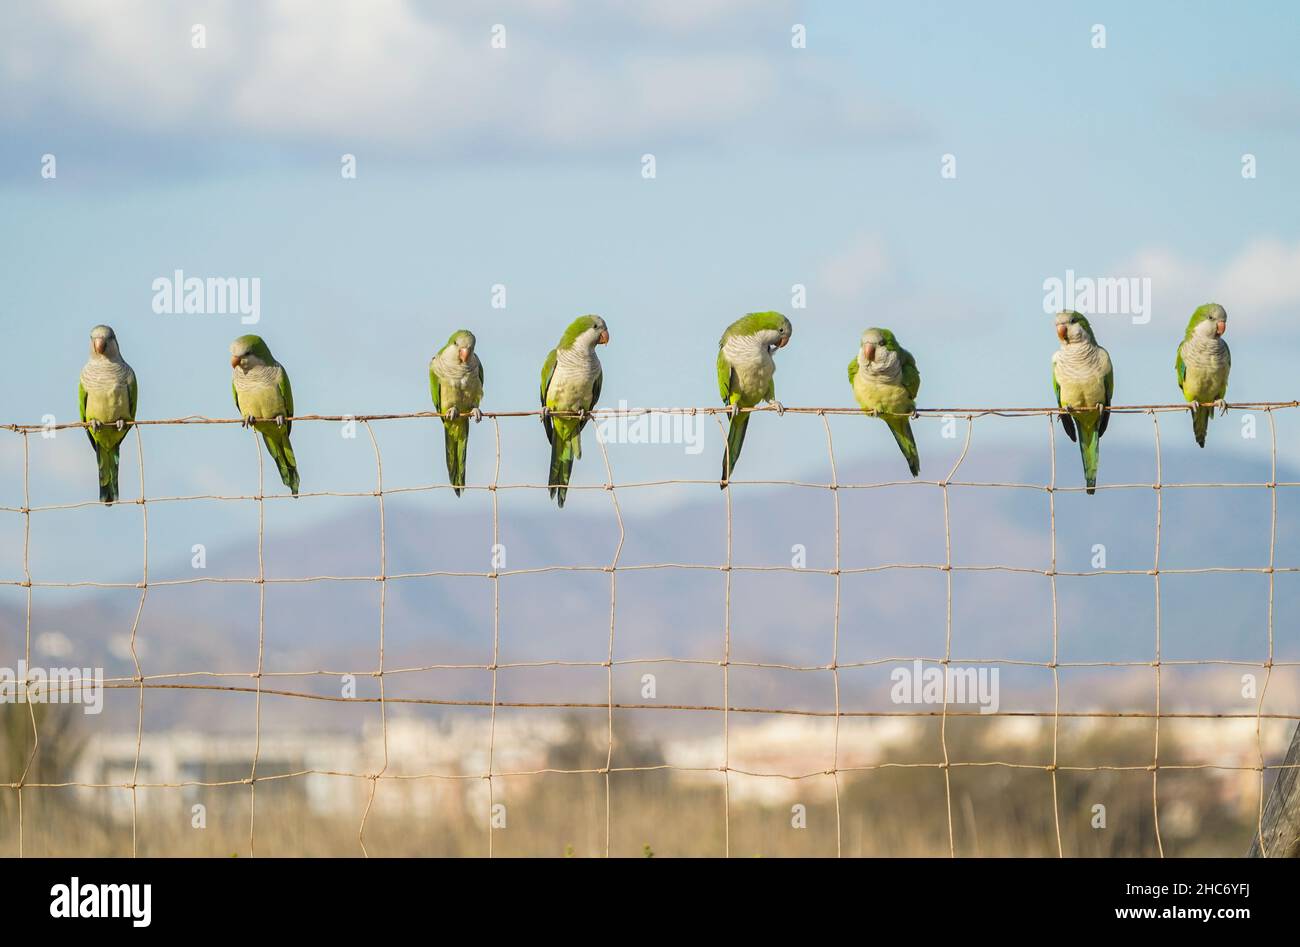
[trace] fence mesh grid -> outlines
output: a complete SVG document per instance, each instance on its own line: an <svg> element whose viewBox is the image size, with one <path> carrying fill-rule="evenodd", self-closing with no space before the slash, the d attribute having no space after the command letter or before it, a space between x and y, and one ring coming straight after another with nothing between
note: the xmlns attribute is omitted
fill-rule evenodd
<svg viewBox="0 0 1300 947"><path fill-rule="evenodd" d="M137 690L134 766L130 783L40 782L27 780L41 742L33 701L27 701L33 744L20 778L0 786L16 792L19 854L24 855L25 792L72 787L131 791L132 854L138 854L138 790L248 785L248 853L256 855L257 787L260 782L316 776L363 780L370 784L356 838L366 856L366 829L380 779L486 780L490 808L497 798L494 780L552 773L600 775L604 781L604 854L609 856L612 822L610 774L659 770L721 774L724 854L731 855L731 775L796 780L827 778L833 781L837 855L842 854L841 774L889 768L938 768L944 773L948 851L956 855L950 770L956 767L1000 767L1043 771L1051 776L1056 852L1064 856L1057 777L1060 772L1145 771L1151 774L1151 801L1157 851L1164 856L1159 824L1159 777L1162 770L1252 770L1258 773L1257 839L1265 855L1263 817L1267 771L1296 766L1266 762L1262 736L1263 719L1298 720L1300 715L1263 712L1273 668L1300 666L1300 661L1274 661L1275 575L1300 572L1300 566L1277 565L1278 489L1300 487L1300 483L1277 481L1278 441L1275 413L1300 407L1293 402L1234 402L1226 408L1265 412L1270 436L1270 479L1261 483L1164 483L1160 416L1188 412L1187 404L1114 406L1111 413L1148 415L1153 427L1155 482L1099 484L1097 490L1153 490L1156 497L1151 569L1057 570L1057 494L1084 490L1057 485L1055 408L921 409L916 416L965 421L965 435L958 457L943 479L840 483L829 416L864 416L857 408L782 407L781 414L816 416L825 430L830 482L731 479L734 484L805 487L830 491L834 514L834 565L830 568L736 564L733 558L732 491L722 491L726 510L726 560L718 565L670 562L624 565L619 562L627 533L617 491L641 487L695 484L717 487L718 481L677 479L617 483L604 441L596 436L606 475L605 483L569 486L570 491L607 491L618 529L618 541L608 566L558 565L512 570L387 573L386 496L450 489L445 483L386 488L382 455L372 422L438 418L431 412L373 415L302 415L296 422L354 422L365 428L375 455L375 490L302 492L301 497L374 497L379 511L379 573L374 575L267 576L265 565L265 502L289 497L265 494L264 454L256 438L259 492L249 495L147 496L142 429L156 425L241 424L241 419L183 418L135 421L140 498L118 502L140 506L143 558L139 582L52 582L33 579L30 562L31 518L36 513L99 506L97 501L31 506L30 435L86 425L82 423L2 426L22 439L23 503L0 510L23 517L23 578L0 580L0 584L26 590L24 662L31 668L32 595L35 588L139 589L130 637L133 677L104 679L104 687ZM846 710L841 707L840 670L915 661L949 666L954 663L1044 668L1052 672L1053 710L996 711L996 716L1051 718L1051 762L1039 764L1004 760L953 761L949 756L947 720L979 713L950 707L948 676L945 672L941 710ZM135 641L150 588L201 583L253 584L259 588L257 671L143 674ZM153 688L253 693L256 704L253 756L249 776L236 780L149 782L139 780L146 691ZM331 581L378 582L378 666L372 671L264 671L266 585ZM618 573L659 569L697 569L723 572L725 593L722 660L663 657L615 660ZM605 661L500 661L501 580L510 576L556 572L604 572L609 574L608 652ZM384 659L387 588L390 581L434 577L476 577L490 580L492 591L492 659L490 664L434 664L388 669ZM830 664L804 665L732 660L732 576L737 572L798 572L830 575L834 581L833 639ZM1162 660L1161 577L1168 574L1253 573L1268 576L1267 650L1262 662L1216 659ZM946 580L945 646L942 656L891 656L851 662L839 661L842 576L893 570L937 570ZM263 695L308 700L379 704L383 748L380 767L371 773L309 768L283 773L259 774ZM1050 663L997 657L953 658L953 573L966 571L1033 574L1047 577L1051 587L1052 657ZM1256 488L1270 491L1271 509L1268 566L1161 568L1164 490L1191 488ZM258 509L257 575L246 578L203 577L149 581L149 504L199 500L255 501ZM1060 661L1058 576L1145 575L1152 577L1155 602L1154 654L1150 661ZM943 496L945 562L841 566L840 491L913 484L938 486ZM1050 562L1047 568L953 563L950 487L984 487L1043 491L1049 500ZM489 709L487 765L483 774L389 773L388 704L481 707ZM496 725L498 708L604 709L607 715L604 767L496 771ZM722 766L696 767L665 763L614 767L615 709L714 711L722 716ZM833 717L832 768L796 774L757 771L730 766L732 713ZM1048 484L955 479L970 452L976 420L991 416L1046 419L1051 468ZM942 761L892 762L841 766L841 720L862 717L938 717ZM1264 670L1254 713L1165 711L1161 705L1161 670L1169 666L1222 665ZM1058 762L1062 718L1148 718L1155 724L1151 763L1141 765L1066 765ZM1161 762L1161 719L1254 719L1256 766ZM688 664L720 667L722 705L615 702L613 668L622 664ZM1153 673L1154 711L1061 711L1060 668L1150 667ZM831 673L835 710L731 706L731 667ZM606 669L606 702L498 700L499 670L543 666ZM491 700L386 696L386 676L433 670L479 670L491 673ZM351 676L376 678L378 697L343 697L265 687L267 677ZM482 412L492 426L495 456L492 481L464 487L490 492L493 545L500 543L500 490L547 489L547 483L501 483L501 419L539 416L539 411ZM594 419L660 414L712 415L725 437L726 408L622 408L593 411ZM175 679L193 676L251 678L252 685L181 683ZM492 821L485 820L485 853L494 854Z"/></svg>

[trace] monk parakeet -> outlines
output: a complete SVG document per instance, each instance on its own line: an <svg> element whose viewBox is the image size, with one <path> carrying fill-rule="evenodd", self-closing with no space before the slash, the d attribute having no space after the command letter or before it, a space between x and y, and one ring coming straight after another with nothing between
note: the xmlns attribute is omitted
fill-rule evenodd
<svg viewBox="0 0 1300 947"><path fill-rule="evenodd" d="M900 346L892 332L887 329L869 328L862 335L860 349L848 366L848 376L858 403L866 411L874 413L888 425L915 478L920 469L919 455L910 425L910 419L915 410L915 401L920 385L919 371L912 355Z"/></svg>
<svg viewBox="0 0 1300 947"><path fill-rule="evenodd" d="M114 330L105 324L93 327L90 336L90 357L80 373L79 389L80 420L88 423L87 434L97 457L100 501L110 504L118 498L119 446L136 415L138 392L136 377L132 369L122 358Z"/></svg>
<svg viewBox="0 0 1300 947"><path fill-rule="evenodd" d="M600 362L595 352L596 345L610 342L606 322L599 315L584 315L573 321L566 330L556 348L548 353L541 372L542 423L551 446L549 493L563 508L574 459L581 457L581 432L600 396L603 374ZM553 416L552 412L576 413L580 416Z"/></svg>
<svg viewBox="0 0 1300 947"><path fill-rule="evenodd" d="M459 497L465 484L466 457L469 432L469 414L477 423L482 417L479 407L483 393L484 372L481 362L475 353L476 337L466 329L455 331L444 346L429 362L429 383L435 411L443 415L446 462L450 482Z"/></svg>
<svg viewBox="0 0 1300 947"><path fill-rule="evenodd" d="M1066 434L1080 445L1088 495L1095 494L1100 438L1107 430L1114 387L1114 378L1111 360L1106 350L1098 345L1093 331L1087 319L1077 312L1068 311L1056 314L1055 325L1061 347L1052 356L1053 380L1058 406L1063 409L1059 417Z"/></svg>
<svg viewBox="0 0 1300 947"><path fill-rule="evenodd" d="M262 437L268 452L276 464L283 483L297 497L300 482L290 438L294 409L293 396L289 378L283 366L275 360L263 339L255 335L245 335L236 339L230 346L234 398L245 427L251 424Z"/></svg>
<svg viewBox="0 0 1300 947"><path fill-rule="evenodd" d="M740 408L752 408L764 400L773 404L780 414L785 410L775 397L774 379L775 367L773 352L789 343L793 326L785 316L777 312L749 313L730 325L720 339L717 361L717 373L720 393L723 401L731 410L727 447L723 461L721 488L726 489L742 448L750 414L741 412Z"/></svg>
<svg viewBox="0 0 1300 947"><path fill-rule="evenodd" d="M1186 400L1197 405L1193 409L1193 430L1197 442L1203 449L1213 407L1217 405L1226 412L1225 398L1231 365L1230 349L1223 338L1227 327L1227 315L1222 306L1212 303L1198 307L1192 315L1186 330L1184 339L1178 347L1175 365L1178 381Z"/></svg>

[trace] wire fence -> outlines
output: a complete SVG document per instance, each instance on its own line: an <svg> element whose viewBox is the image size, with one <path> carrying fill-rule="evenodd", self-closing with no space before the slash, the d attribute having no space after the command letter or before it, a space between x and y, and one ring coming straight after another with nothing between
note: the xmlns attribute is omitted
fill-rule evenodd
<svg viewBox="0 0 1300 947"><path fill-rule="evenodd" d="M1114 406L1111 413L1149 416L1152 424L1156 473L1154 482L1098 484L1097 491L1153 490L1156 499L1152 564L1149 569L1058 570L1056 494L1085 490L1057 484L1055 408L923 408L916 416L966 422L958 457L942 480L840 482L830 416L863 416L857 408L785 407L782 414L814 416L824 427L830 482L731 479L733 484L803 487L830 491L834 513L834 560L831 568L743 564L734 561L732 491L722 491L726 512L726 558L719 564L669 562L629 565L620 563L627 532L618 491L653 486L704 484L717 488L718 480L667 479L617 482L604 441L595 436L606 474L603 484L572 484L568 489L607 491L619 536L608 565L556 565L514 570L389 572L385 497L450 488L444 482L397 487L385 485L383 460L373 422L439 418L435 412L364 415L302 415L293 422L354 422L366 429L374 454L376 483L372 491L314 491L299 497L374 497L379 512L379 571L373 575L269 576L265 564L265 502L291 497L265 493L264 451L254 439L259 474L257 494L203 494L148 497L142 431L157 425L230 425L242 420L191 417L134 421L140 497L117 502L140 507L143 556L139 582L51 582L34 578L30 564L32 515L101 505L94 501L32 506L30 435L87 426L83 423L0 425L22 439L23 502L0 510L23 517L23 578L0 580L0 585L26 590L24 662L31 668L33 589L46 588L138 589L139 595L129 640L134 676L104 679L103 686L137 691L134 767L129 783L28 780L41 740L33 702L28 702L33 744L20 778L0 786L17 794L19 855L24 854L24 795L35 790L67 788L130 790L133 855L138 853L138 790L247 785L249 793L248 852L256 855L257 789L260 783L313 776L362 780L370 784L356 839L367 856L366 833L379 780L485 780L491 807L499 780L552 773L599 775L604 779L604 853L611 854L611 774L660 770L719 774L723 791L724 853L731 855L732 776L833 780L837 855L843 853L842 774L889 768L931 768L944 773L949 855L956 856L951 777L953 768L990 766L1042 771L1051 777L1056 854L1063 855L1058 777L1061 772L1149 771L1156 846L1161 857L1159 778L1164 770L1256 771L1259 783L1257 838L1262 848L1265 781L1268 771L1296 767L1266 762L1261 729L1264 720L1299 720L1300 715L1263 712L1273 668L1300 666L1274 657L1276 575L1300 572L1300 565L1278 565L1278 489L1300 487L1298 482L1278 482L1277 412L1300 408L1300 402L1233 402L1228 409L1265 412L1270 436L1270 479L1253 483L1167 483L1163 478L1160 415L1188 413L1187 404ZM150 588L202 583L255 585L259 588L257 669L249 672L195 671L145 675L135 644ZM248 776L235 780L152 782L139 779L146 690L220 691L255 694L256 709L253 756ZM330 581L379 583L377 666L372 670L265 670L266 586ZM500 661L501 580L512 576L558 572L601 572L609 575L608 650L604 661ZM724 574L722 660L664 657L615 660L619 573L661 569L706 570ZM475 577L490 580L492 592L492 662L389 667L384 663L388 582L430 577ZM1268 576L1267 653L1261 661L1162 658L1161 578L1167 574L1250 573ZM732 660L732 579L737 572L821 573L834 578L833 638L830 663L812 665ZM998 710L995 716L1043 718L1051 720L1051 762L949 759L948 719L987 714L951 704L947 670L954 663L1042 668L1052 671L1053 710ZM942 655L909 655L840 662L841 584L843 576L895 570L941 571L946 581L945 647ZM284 773L259 773L263 696L379 705L382 740L381 766L370 773L308 768ZM1051 587L1052 658L1047 662L995 657L953 658L953 574L961 572L1023 573L1046 577ZM1161 556L1165 489L1252 488L1268 490L1272 499L1267 566L1164 568ZM255 501L258 509L257 576L149 579L149 505L200 500ZM1146 575L1152 578L1155 608L1154 653L1150 661L1060 661L1058 576ZM945 561L842 567L840 491L873 489L912 483L933 485L942 491ZM1050 562L1045 568L954 563L950 497L951 487L988 487L1041 491L1047 495ZM489 709L487 763L484 773L390 773L388 706L409 704L449 707L483 707ZM508 707L606 710L605 764L597 768L506 770L496 769L497 711ZM722 716L722 764L716 768L668 764L614 766L615 710L711 711ZM831 768L796 774L757 771L731 766L732 714L831 717L834 725ZM957 480L970 451L976 420L992 417L1043 418L1051 465L1048 483ZM852 710L841 707L840 671L920 660L944 667L943 705L939 709ZM1263 669L1265 675L1254 713L1169 711L1161 706L1162 667L1216 665ZM862 717L938 718L942 760L842 765L840 723ZM1059 763L1060 721L1079 718L1150 719L1155 723L1151 762L1138 765L1072 765ZM1254 719L1256 766L1161 761L1162 719ZM615 702L614 667L629 664L675 664L719 667L723 697L721 705ZM1062 711L1061 668L1150 667L1153 675L1154 711ZM831 673L834 690L834 710L731 705L731 668ZM498 673L508 668L550 667L605 668L606 702L498 700ZM387 696L386 677L435 670L477 670L491 673L490 700ZM492 428L495 457L491 482L464 486L490 493L493 545L501 541L500 491L545 489L548 483L501 483L501 419L537 417L540 411L482 412ZM276 677L349 677L371 676L378 684L378 697L346 697L269 687L263 682ZM659 414L713 417L725 439L727 407L597 409L593 419ZM251 684L185 683L178 678L250 678ZM492 856L494 828L488 820L485 853Z"/></svg>

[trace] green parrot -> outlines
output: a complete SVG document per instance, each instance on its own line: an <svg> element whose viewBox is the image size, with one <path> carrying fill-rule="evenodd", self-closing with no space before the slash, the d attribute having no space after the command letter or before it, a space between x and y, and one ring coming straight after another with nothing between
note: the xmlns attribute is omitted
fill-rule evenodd
<svg viewBox="0 0 1300 947"><path fill-rule="evenodd" d="M1088 494L1094 496L1099 456L1099 440L1108 427L1114 387L1113 367L1107 351L1097 344L1095 335L1087 319L1077 312L1068 311L1056 314L1055 322L1060 348L1052 357L1053 383L1058 405L1063 411L1058 416L1068 437L1079 442Z"/></svg>
<svg viewBox="0 0 1300 947"><path fill-rule="evenodd" d="M879 328L869 328L862 335L860 349L848 366L848 375L856 400L863 409L882 418L890 429L914 477L919 476L920 460L910 423L921 381L918 368L912 355L900 346L891 330Z"/></svg>
<svg viewBox="0 0 1300 947"><path fill-rule="evenodd" d="M456 495L460 496L465 483L466 456L469 431L469 418L461 415L467 413L477 424L482 416L479 406L483 393L484 372L482 364L475 352L476 338L470 331L462 329L453 333L444 346L429 362L429 383L435 411L443 415L446 462L450 482Z"/></svg>
<svg viewBox="0 0 1300 947"><path fill-rule="evenodd" d="M1227 327L1227 314L1222 306L1211 302L1196 309L1188 324L1184 339L1178 346L1175 366L1178 382L1187 401L1195 404L1193 411L1193 428L1196 442L1204 449L1208 425L1215 405L1226 413L1225 399L1231 365L1230 350L1223 338Z"/></svg>
<svg viewBox="0 0 1300 947"><path fill-rule="evenodd" d="M245 427L252 426L262 437L269 454L275 462L284 485L290 489L294 496L298 496L300 480L290 440L294 402L289 378L283 366L275 360L263 339L256 335L245 335L236 339L230 346L233 381L232 392Z"/></svg>
<svg viewBox="0 0 1300 947"><path fill-rule="evenodd" d="M610 342L606 322L599 315L584 315L573 321L566 330L557 346L548 353L541 371L542 422L551 448L549 493L563 509L574 459L581 457L581 432L600 396L604 373L594 347ZM552 416L552 412L577 413L578 417Z"/></svg>
<svg viewBox="0 0 1300 947"><path fill-rule="evenodd" d="M764 400L774 405L780 414L785 408L776 400L774 384L775 364L772 353L788 344L792 333L792 325L788 318L777 312L750 313L728 326L720 340L717 361L717 377L723 404L729 406L731 415L720 486L726 489L742 448L750 414L739 409L754 407Z"/></svg>
<svg viewBox="0 0 1300 947"><path fill-rule="evenodd" d="M118 499L119 447L136 416L138 389L135 373L122 357L114 330L106 325L96 325L90 333L90 357L81 372L79 382L79 407L81 420L89 425L85 430L97 456L99 499L109 505Z"/></svg>

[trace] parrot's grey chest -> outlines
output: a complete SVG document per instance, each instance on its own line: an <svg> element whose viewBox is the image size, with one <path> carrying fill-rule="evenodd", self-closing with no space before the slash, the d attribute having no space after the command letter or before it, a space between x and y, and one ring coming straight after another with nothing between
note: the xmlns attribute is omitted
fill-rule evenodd
<svg viewBox="0 0 1300 947"><path fill-rule="evenodd" d="M133 370L123 361L115 361L105 358L93 358L84 365L79 381L86 392L86 408L87 416L103 421L131 418L130 405L130 389L134 379Z"/></svg>
<svg viewBox="0 0 1300 947"><path fill-rule="evenodd" d="M245 372L237 369L233 371L233 383L236 390L241 394L251 394L262 393L269 389L278 389L283 372L279 365L271 366L256 366Z"/></svg>
<svg viewBox="0 0 1300 947"><path fill-rule="evenodd" d="M915 408L915 403L903 383L901 366L897 360L881 367L866 365L859 359L859 368L854 377L853 387L860 403L875 409L892 413L911 413Z"/></svg>
<svg viewBox="0 0 1300 947"><path fill-rule="evenodd" d="M547 393L547 400L558 407L579 408L591 407L593 385L602 368L594 350L571 347L556 350L556 365Z"/></svg>
<svg viewBox="0 0 1300 947"><path fill-rule="evenodd" d="M449 389L459 397L474 399L482 394L482 384L479 377L479 363L476 356L472 356L467 362L462 363L457 359L447 360L440 358L435 359L431 367L443 387Z"/></svg>
<svg viewBox="0 0 1300 947"><path fill-rule="evenodd" d="M80 377L81 384L88 393L110 393L118 389L128 389L134 376L131 368L124 361L112 361L106 358L91 358L83 368Z"/></svg>
<svg viewBox="0 0 1300 947"><path fill-rule="evenodd" d="M1204 338L1198 335L1194 335L1182 344L1181 352L1184 362L1189 369L1194 368L1204 373L1217 376L1226 370L1231 363L1227 345L1219 338Z"/></svg>
<svg viewBox="0 0 1300 947"><path fill-rule="evenodd" d="M1098 345L1073 343L1060 349L1053 355L1054 373L1061 392L1061 403L1067 406L1095 406L1106 401L1106 377L1111 371L1111 362L1105 350Z"/></svg>
<svg viewBox="0 0 1300 947"><path fill-rule="evenodd" d="M722 349L724 356L737 376L739 390L745 397L756 399L763 397L771 385L776 366L767 344L757 336L731 336L724 341Z"/></svg>

